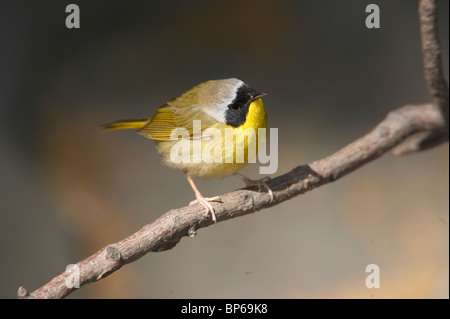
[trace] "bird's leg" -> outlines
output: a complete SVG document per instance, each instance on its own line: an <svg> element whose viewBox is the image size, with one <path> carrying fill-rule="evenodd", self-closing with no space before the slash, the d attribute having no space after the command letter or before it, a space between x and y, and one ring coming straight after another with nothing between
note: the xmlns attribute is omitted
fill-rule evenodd
<svg viewBox="0 0 450 319"><path fill-rule="evenodd" d="M209 198L203 196L199 191L190 175L186 172L185 173L187 179L191 186L194 191L195 195L197 199L193 201L188 205L192 205L197 203L197 202L207 209L205 216L206 215L210 212L213 221L216 225L216 216L214 210L214 209L210 203L211 202L222 202L221 198L218 196L213 197Z"/></svg>
<svg viewBox="0 0 450 319"><path fill-rule="evenodd" d="M270 179L270 177L265 177L261 179L257 180L253 180L248 178L241 174L237 173L235 175L242 179L246 185L247 187L252 186L258 186L260 192L262 186L266 189L270 197L270 201L271 203L274 199L273 191L270 188L267 183Z"/></svg>

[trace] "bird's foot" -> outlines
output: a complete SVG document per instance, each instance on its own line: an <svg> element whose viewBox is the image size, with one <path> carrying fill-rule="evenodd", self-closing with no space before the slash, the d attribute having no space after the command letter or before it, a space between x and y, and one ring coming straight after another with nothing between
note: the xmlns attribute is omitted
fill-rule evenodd
<svg viewBox="0 0 450 319"><path fill-rule="evenodd" d="M270 202L274 201L274 196L273 192L268 185L267 182L271 180L271 178L269 177L265 177L261 179L257 180L253 180L248 178L242 174L236 173L237 176L243 180L246 185L246 187L254 186L258 186L259 191L261 191L261 187L264 187L267 191L270 197Z"/></svg>
<svg viewBox="0 0 450 319"><path fill-rule="evenodd" d="M214 209L210 203L211 202L222 202L222 200L219 196L211 197L203 197L200 193L196 193L196 195L197 199L190 202L189 205L194 205L198 203L200 203L205 209L206 207L206 211L205 215L207 215L211 212L211 217L214 223L216 224L217 220Z"/></svg>

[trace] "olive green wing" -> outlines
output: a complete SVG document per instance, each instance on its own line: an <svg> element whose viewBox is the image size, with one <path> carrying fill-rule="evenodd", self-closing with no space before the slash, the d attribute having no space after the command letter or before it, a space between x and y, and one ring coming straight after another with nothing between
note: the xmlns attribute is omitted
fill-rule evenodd
<svg viewBox="0 0 450 319"><path fill-rule="evenodd" d="M180 128L185 129L189 132L189 139L200 139L202 130L208 127L211 127L218 123L217 121L205 113L199 106L190 104L186 105L181 105L177 103L172 103L177 101L173 100L158 109L156 113L144 127L138 131L138 133L154 140L167 140L178 139L178 134L175 130ZM194 120L199 120L202 122L196 122L196 131L194 131ZM197 129L201 127L201 131Z"/></svg>

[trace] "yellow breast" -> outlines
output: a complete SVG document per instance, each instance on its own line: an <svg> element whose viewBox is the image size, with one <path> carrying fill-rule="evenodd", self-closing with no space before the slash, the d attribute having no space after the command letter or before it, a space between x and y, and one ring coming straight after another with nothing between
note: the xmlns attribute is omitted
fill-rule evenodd
<svg viewBox="0 0 450 319"><path fill-rule="evenodd" d="M174 145L174 141L160 142L157 143L159 152L164 155L164 164L171 167L181 169L188 172L191 176L203 178L213 178L229 176L235 173L244 167L255 158L266 137L267 119L263 103L261 99L257 99L250 104L245 123L236 128L226 124L218 123L212 127L221 132L221 137L208 140L195 141L189 140L183 141L191 144L191 161L180 163L175 163L169 158L170 148ZM202 161L198 163L198 157L195 153L193 143L201 143L202 157ZM211 154L215 153L215 160L212 162L205 162L205 155ZM217 154L218 149L222 151ZM263 131L257 129L264 129Z"/></svg>
<svg viewBox="0 0 450 319"><path fill-rule="evenodd" d="M249 107L249 109L246 120L240 127L243 129L249 128L250 127L255 129L260 128L267 128L267 118L265 110L263 104L262 100L259 98L251 103Z"/></svg>
<svg viewBox="0 0 450 319"><path fill-rule="evenodd" d="M267 128L267 118L263 104L262 99L257 99L250 104L246 119L246 120L242 125L237 128L227 125L226 128L233 131L234 138L233 143L234 150L233 153L233 163L235 163L239 169L246 165L250 161L258 154L259 150L258 135L260 140L263 138L264 142L267 132L264 130L264 136L259 136L260 131L259 128L263 129ZM243 147L244 153L244 166L240 165L239 154L240 147ZM254 142L256 154L249 154L249 147ZM225 163L230 162L230 160L226 158ZM225 146L223 151L226 151Z"/></svg>

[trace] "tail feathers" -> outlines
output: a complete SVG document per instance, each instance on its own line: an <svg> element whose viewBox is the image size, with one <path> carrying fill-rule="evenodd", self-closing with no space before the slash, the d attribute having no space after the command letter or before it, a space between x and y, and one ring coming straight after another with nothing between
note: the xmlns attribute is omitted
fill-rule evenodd
<svg viewBox="0 0 450 319"><path fill-rule="evenodd" d="M144 127L150 120L149 118L144 118L146 119L134 119L117 121L115 122L103 125L104 129L109 130L133 129L140 129Z"/></svg>

